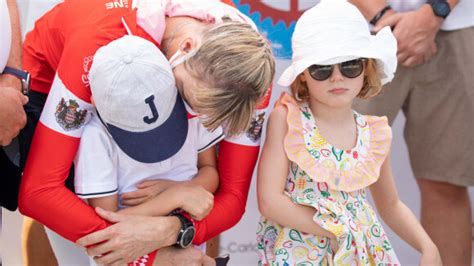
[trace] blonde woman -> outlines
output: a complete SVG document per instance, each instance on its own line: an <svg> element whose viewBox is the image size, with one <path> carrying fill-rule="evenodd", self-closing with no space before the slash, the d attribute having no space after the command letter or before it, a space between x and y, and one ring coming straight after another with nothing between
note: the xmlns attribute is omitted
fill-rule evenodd
<svg viewBox="0 0 474 266"><path fill-rule="evenodd" d="M78 243L83 246L102 243L88 249L88 254L96 257L99 264L126 263L159 248L172 245L179 239L182 223L177 217L148 217L130 216L98 211L99 216L66 188L64 184L79 143L83 127L88 121L91 108L88 73L94 53L100 47L122 36L128 31L152 42L162 49L173 66L177 86L183 97L196 113L203 117L205 126L211 130L221 125L226 129L228 139L221 142L219 153L219 165L220 187L215 196L214 210L202 221L195 222L196 232L194 243L199 244L233 226L243 216L251 175L258 153L258 143L242 135L250 123L258 104L268 92L274 72L274 63L269 44L251 25L251 21L235 9L216 1L151 1L115 2L107 0L89 2L67 1L58 5L37 21L35 28L26 38L24 47L25 66L32 74L32 98L29 113L33 117L31 123L33 127L41 111L41 117L34 136L20 191L19 206L23 213L36 219L69 240L76 241L83 237ZM160 190L155 185L139 191L147 197ZM164 260L167 254L180 251L169 249L158 252L157 261ZM179 256L180 260L191 256Z"/></svg>

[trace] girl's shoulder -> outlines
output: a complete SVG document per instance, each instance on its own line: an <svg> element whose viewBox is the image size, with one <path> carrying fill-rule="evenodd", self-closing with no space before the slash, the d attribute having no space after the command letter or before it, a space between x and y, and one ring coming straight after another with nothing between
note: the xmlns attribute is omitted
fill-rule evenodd
<svg viewBox="0 0 474 266"><path fill-rule="evenodd" d="M356 112L355 112L358 117L359 115L360 119L356 119L357 122L360 127L361 123L365 123L367 127L370 131L370 136L374 135L373 140L379 140L384 139L390 141L391 141L392 137L392 131L388 121L388 118L385 116L362 115ZM361 122L358 121L363 121Z"/></svg>
<svg viewBox="0 0 474 266"><path fill-rule="evenodd" d="M294 162L300 167L316 182L325 182L331 189L349 192L361 189L367 187L378 179L381 167L390 150L392 133L386 117L369 116L361 115L355 112L355 120L357 124L357 143L355 147L349 150L341 150L333 146L329 143L318 133L317 126L311 123L311 118L307 119L303 113L296 114L296 119L291 119L289 113L288 118L288 133L285 139L285 149L290 160Z"/></svg>

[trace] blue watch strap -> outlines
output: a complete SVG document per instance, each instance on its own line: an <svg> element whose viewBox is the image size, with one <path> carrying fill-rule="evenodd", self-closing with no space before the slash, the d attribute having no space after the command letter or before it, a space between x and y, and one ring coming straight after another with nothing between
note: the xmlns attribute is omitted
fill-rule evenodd
<svg viewBox="0 0 474 266"><path fill-rule="evenodd" d="M28 77L28 72L21 70L6 66L3 71L2 74L10 74L22 79L26 80Z"/></svg>
<svg viewBox="0 0 474 266"><path fill-rule="evenodd" d="M9 74L13 75L21 80L21 84L22 86L21 90L24 95L28 95L30 90L30 74L26 71L6 66L5 67L2 73L0 74Z"/></svg>

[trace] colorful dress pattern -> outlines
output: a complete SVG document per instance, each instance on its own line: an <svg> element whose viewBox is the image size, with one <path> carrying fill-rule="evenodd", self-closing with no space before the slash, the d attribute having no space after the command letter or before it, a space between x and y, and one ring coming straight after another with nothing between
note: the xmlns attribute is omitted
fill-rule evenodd
<svg viewBox="0 0 474 266"><path fill-rule="evenodd" d="M307 105L297 103L294 98L285 94L279 102L287 108L288 133L284 141L285 152L290 160L290 169L285 190L293 202L315 208L314 222L323 228L333 233L337 238L339 250L333 251L327 237L310 235L291 228L283 227L263 217L258 221L257 238L259 265L285 266L290 265L306 266L319 265L396 265L400 264L388 239L366 197L365 188L378 179L381 167L389 151L392 135L386 117L362 116L354 111L354 115L357 126L357 144L352 150L341 150L331 145L320 135L312 113Z"/></svg>

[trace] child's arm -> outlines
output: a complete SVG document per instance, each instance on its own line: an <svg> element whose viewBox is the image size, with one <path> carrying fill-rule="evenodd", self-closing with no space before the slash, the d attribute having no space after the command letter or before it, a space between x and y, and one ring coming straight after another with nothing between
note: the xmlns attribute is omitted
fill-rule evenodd
<svg viewBox="0 0 474 266"><path fill-rule="evenodd" d="M293 203L289 197L283 193L289 171L289 162L285 153L283 144L284 138L287 132L286 115L286 110L282 107L276 107L272 112L269 118L266 137L259 163L257 178L257 191L259 210L263 216L283 226L292 228L315 235L336 238L333 234L325 230L315 223L312 219L316 211L314 208Z"/></svg>
<svg viewBox="0 0 474 266"><path fill-rule="evenodd" d="M175 209L182 209L190 214L194 219L199 220L203 219L212 209L213 199L212 193L216 191L218 186L218 175L216 167L216 155L214 146L198 154L198 174L192 180L183 182L165 181L166 186L159 194L147 201L139 205L130 207L120 211L127 214L136 214L150 216L160 216L167 215ZM207 190L210 193L206 193L203 189Z"/></svg>
<svg viewBox="0 0 474 266"><path fill-rule="evenodd" d="M219 177L217 169L216 149L214 145L203 151L198 154L198 174L191 180L184 182L190 185L199 185L203 187L211 193L214 193L217 189L219 185Z"/></svg>
<svg viewBox="0 0 474 266"><path fill-rule="evenodd" d="M441 259L437 248L412 212L404 203L400 201L395 184L391 169L390 156L388 156L381 168L381 172L379 180L370 187L371 193L376 207L380 215L386 224L400 237L411 246L422 254L420 265L441 265Z"/></svg>
<svg viewBox="0 0 474 266"><path fill-rule="evenodd" d="M118 194L113 194L113 195L102 197L95 198L91 198L87 199L88 204L94 208L99 207L105 210L111 211L115 211L114 212L118 210Z"/></svg>
<svg viewBox="0 0 474 266"><path fill-rule="evenodd" d="M177 181L160 179L161 180L148 180L138 184L136 191L128 192L121 195L121 203L126 206L136 206L150 200L172 186L179 184L199 185L203 187L209 192L213 193L217 190L219 183L219 178L217 170L216 153L217 152L214 145L203 151L198 154L198 174L192 180L181 182Z"/></svg>

